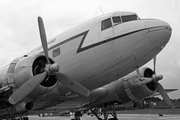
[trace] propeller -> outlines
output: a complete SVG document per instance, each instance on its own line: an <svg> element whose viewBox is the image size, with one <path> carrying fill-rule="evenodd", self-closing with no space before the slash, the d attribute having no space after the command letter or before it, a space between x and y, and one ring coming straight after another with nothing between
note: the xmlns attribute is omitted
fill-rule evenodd
<svg viewBox="0 0 180 120"><path fill-rule="evenodd" d="M153 59L153 62L154 72L156 75L156 55Z"/></svg>
<svg viewBox="0 0 180 120"><path fill-rule="evenodd" d="M165 101L168 105L169 107L170 105L170 108L174 109L174 106L172 102L164 89L160 83L158 81L157 86L158 84L157 88L159 92Z"/></svg>
<svg viewBox="0 0 180 120"><path fill-rule="evenodd" d="M172 102L166 92L163 87L158 81L164 78L163 77L162 75L156 75L156 55L153 59L154 73L153 80L156 84L157 82L157 88L160 94L167 104L173 109L174 109L174 106Z"/></svg>
<svg viewBox="0 0 180 120"><path fill-rule="evenodd" d="M156 84L157 82L157 88L160 94L167 104L173 109L174 109L174 106L172 102L166 92L163 87L159 82L159 80L162 80L163 78L163 76L161 75L157 75L156 72L156 55L153 59L154 74L152 77L153 78L141 77L140 74L138 67L136 70L138 77L139 81L139 85L145 84L151 82L153 80Z"/></svg>
<svg viewBox="0 0 180 120"><path fill-rule="evenodd" d="M42 45L47 61L47 63L50 64L50 62L48 56L49 56L48 53L47 41L46 34L43 21L41 17L38 17L38 21L40 36Z"/></svg>
<svg viewBox="0 0 180 120"><path fill-rule="evenodd" d="M140 76L139 67L138 69L137 67L136 72L138 76L138 84L141 85L140 78L141 80Z"/></svg>
<svg viewBox="0 0 180 120"><path fill-rule="evenodd" d="M90 94L89 90L88 90L83 86L76 81L70 78L64 74L57 72L56 74L55 72L55 76L62 84L66 85L66 86L74 91L76 91L77 93L81 93L80 94L88 97Z"/></svg>
<svg viewBox="0 0 180 120"><path fill-rule="evenodd" d="M8 100L11 104L15 104L19 102L20 101L26 97L24 96L26 96L38 86L45 78L47 74L46 70L45 72L42 73L35 76L28 80L23 84L10 96Z"/></svg>
<svg viewBox="0 0 180 120"><path fill-rule="evenodd" d="M11 104L15 104L22 100L30 93L44 80L46 76L50 74L54 74L57 80L58 80L64 85L70 89L84 96L88 97L90 95L90 91L82 85L76 81L72 79L66 75L62 73L58 72L59 68L59 65L56 63L51 64L49 58L48 52L47 41L45 30L42 18L40 17L38 17L38 21L40 36L42 45L45 55L47 62L44 72L35 76L28 80L17 89L8 99Z"/></svg>

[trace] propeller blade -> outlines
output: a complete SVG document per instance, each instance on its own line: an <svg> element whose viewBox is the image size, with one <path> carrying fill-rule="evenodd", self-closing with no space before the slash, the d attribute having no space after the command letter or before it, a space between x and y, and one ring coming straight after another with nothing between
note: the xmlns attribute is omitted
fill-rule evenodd
<svg viewBox="0 0 180 120"><path fill-rule="evenodd" d="M141 78L139 70L139 67L138 69L137 67L136 72L138 76L138 84L141 85L140 78Z"/></svg>
<svg viewBox="0 0 180 120"><path fill-rule="evenodd" d="M23 99L37 87L45 78L47 74L46 70L45 72L42 73L35 76L28 80L17 89L9 98L10 99L8 99L11 104L15 104L22 100Z"/></svg>
<svg viewBox="0 0 180 120"><path fill-rule="evenodd" d="M48 51L47 41L46 34L43 21L41 17L38 17L38 21L40 36L42 45L47 61L47 63L50 64L49 58Z"/></svg>
<svg viewBox="0 0 180 120"><path fill-rule="evenodd" d="M153 59L154 72L156 75L156 55Z"/></svg>
<svg viewBox="0 0 180 120"><path fill-rule="evenodd" d="M164 89L160 83L159 82L157 83L158 87L157 87L159 92L167 104L173 109L174 109L174 106L172 102Z"/></svg>
<svg viewBox="0 0 180 120"><path fill-rule="evenodd" d="M60 73L56 72L58 73L55 73L55 75L56 79L57 79L64 85L70 89L84 96L88 97L90 95L90 91L86 88L76 81L70 78L64 74Z"/></svg>

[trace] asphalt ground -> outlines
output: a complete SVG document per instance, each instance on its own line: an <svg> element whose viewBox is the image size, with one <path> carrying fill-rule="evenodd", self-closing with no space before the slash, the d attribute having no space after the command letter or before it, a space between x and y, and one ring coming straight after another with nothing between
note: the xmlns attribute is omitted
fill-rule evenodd
<svg viewBox="0 0 180 120"><path fill-rule="evenodd" d="M173 115L172 114L170 115L166 114L162 116L160 116L157 114L118 114L117 116L119 120L180 120L180 113L178 116L177 114ZM70 117L65 116L61 116L45 117L31 116L30 115L29 120L70 120ZM98 119L94 116L83 115L83 117L81 117L81 120L96 120ZM108 117L111 118L111 116Z"/></svg>

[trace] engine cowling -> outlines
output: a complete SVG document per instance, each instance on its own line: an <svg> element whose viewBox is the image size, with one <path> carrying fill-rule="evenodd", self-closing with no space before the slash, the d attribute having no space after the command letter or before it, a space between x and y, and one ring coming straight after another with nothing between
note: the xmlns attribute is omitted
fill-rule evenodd
<svg viewBox="0 0 180 120"><path fill-rule="evenodd" d="M14 84L16 88L18 88L25 82L34 76L38 74L43 72L45 67L45 65L47 62L46 57L43 55L35 55L33 56L25 56L21 58L15 63L12 62L11 64L7 66L2 70L1 71L1 76L0 80L3 86L6 85L14 83L12 84ZM32 98L36 98L37 96L45 94L53 90L57 83L57 79L53 76L55 75L49 75L46 79L41 82L41 84L32 91L28 96L28 97ZM51 58L50 61L51 63L55 63L54 62ZM8 72L11 71L11 73ZM14 80L9 80L12 79Z"/></svg>
<svg viewBox="0 0 180 120"><path fill-rule="evenodd" d="M21 102L15 105L15 107L17 112L24 112L28 111L32 109L34 105L33 102L26 102L28 103L24 102Z"/></svg>
<svg viewBox="0 0 180 120"><path fill-rule="evenodd" d="M124 77L104 86L101 88L99 88L91 92L91 95L92 99L95 99L95 101L87 104L83 107L92 108L104 103L114 102L118 102L121 104L130 104L134 103L135 107L143 98L150 96L156 92L157 88L157 83L155 83L152 79L153 74L154 76L154 72L149 68L145 67L140 69L140 74L141 78L149 78L149 79L145 79L149 81L147 82L141 81L143 84L139 84L139 79L137 73L135 72L133 72ZM144 84L145 82L147 84ZM151 79L151 81L149 80L150 79ZM94 95L93 93L94 91Z"/></svg>
<svg viewBox="0 0 180 120"><path fill-rule="evenodd" d="M138 82L142 82L140 81L142 80L138 81L138 76L136 72L133 72L131 73L117 81L116 88L116 92L120 99L119 98L119 102L124 103L132 102L136 103L140 102L143 98L150 96L157 90L157 82L156 84L153 80L145 84L139 85L138 85ZM140 69L140 73L141 77L152 78L152 77L154 73L150 68L145 67ZM137 84L133 84L136 83L137 83Z"/></svg>

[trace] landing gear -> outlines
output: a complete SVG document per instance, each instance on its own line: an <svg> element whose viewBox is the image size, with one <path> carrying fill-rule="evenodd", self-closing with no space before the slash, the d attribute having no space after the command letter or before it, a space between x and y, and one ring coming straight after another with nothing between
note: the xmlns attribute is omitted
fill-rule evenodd
<svg viewBox="0 0 180 120"><path fill-rule="evenodd" d="M20 117L16 118L14 115L14 107L9 105L5 102L2 102L0 109L2 108L6 109L6 110L8 113L10 117L11 118L7 118L7 120L29 120L29 118L27 117Z"/></svg>
<svg viewBox="0 0 180 120"><path fill-rule="evenodd" d="M136 108L138 107L138 103L136 102L135 101L133 105L135 109Z"/></svg>
<svg viewBox="0 0 180 120"><path fill-rule="evenodd" d="M75 120L80 120L80 117L82 117L82 115L80 111L79 112L75 112Z"/></svg>
<svg viewBox="0 0 180 120"><path fill-rule="evenodd" d="M90 111L91 111L93 115L95 115L98 120L103 120L103 119L99 117L97 113L98 109L101 109L99 108L93 108L95 109L90 109Z"/></svg>
<svg viewBox="0 0 180 120"><path fill-rule="evenodd" d="M13 106L10 106L10 111L8 108L5 102L2 102L1 108L5 108L8 113L10 116L10 120L15 120L15 118L13 114L13 109L14 111Z"/></svg>
<svg viewBox="0 0 180 120"><path fill-rule="evenodd" d="M74 113L72 112L70 112L70 119L73 120L80 120L80 117L82 117L82 115L80 111Z"/></svg>
<svg viewBox="0 0 180 120"><path fill-rule="evenodd" d="M92 113L96 116L98 120L114 120L118 120L116 110L115 112L115 107L113 103L112 104L110 103L106 104L103 104L102 107L102 113L104 117L104 119L100 118L97 113L97 112L94 111L98 111L96 110L101 108L96 108L98 109L95 108L94 110L90 109ZM108 119L108 117L110 115L114 118L110 118Z"/></svg>
<svg viewBox="0 0 180 120"><path fill-rule="evenodd" d="M24 117L20 120L29 120L29 118L28 117Z"/></svg>

